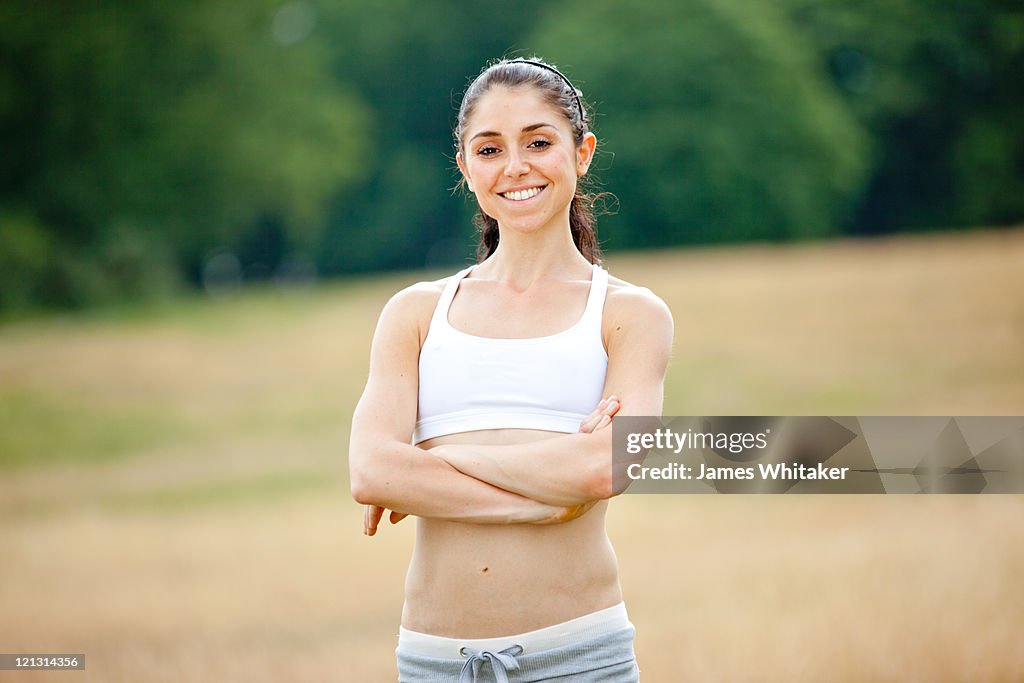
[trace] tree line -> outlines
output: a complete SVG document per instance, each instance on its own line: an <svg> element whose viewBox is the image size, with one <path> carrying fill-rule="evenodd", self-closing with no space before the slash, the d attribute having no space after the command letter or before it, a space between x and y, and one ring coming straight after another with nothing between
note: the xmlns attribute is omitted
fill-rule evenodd
<svg viewBox="0 0 1024 683"><path fill-rule="evenodd" d="M594 169L601 186L616 197L598 225L606 249L754 240L790 240L837 235L1014 224L1024 216L1024 8L996 0L942 3L931 0L695 0L638 4L600 0L518 3L395 0L383 3L254 0L240 5L153 0L52 3L7 0L0 13L0 308L75 306L159 296L221 277L245 281L454 264L472 252L471 199L456 193L451 129L462 90L490 58L538 54L563 68L595 106L599 153Z"/></svg>

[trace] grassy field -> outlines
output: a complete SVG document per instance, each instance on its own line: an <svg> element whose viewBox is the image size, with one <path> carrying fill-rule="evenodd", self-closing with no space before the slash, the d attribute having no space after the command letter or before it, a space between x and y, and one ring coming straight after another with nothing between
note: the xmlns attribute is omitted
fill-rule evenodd
<svg viewBox="0 0 1024 683"><path fill-rule="evenodd" d="M85 652L88 668L78 673L0 672L0 681L394 681L393 653L413 526L408 521L370 540L360 535L360 510L347 496L345 452L350 415L365 378L369 341L378 312L390 294L423 274L358 279L313 290L252 292L231 300L191 300L154 310L41 319L0 327L0 652ZM616 546L645 681L1024 681L1024 496L732 496L625 496L611 505L608 530ZM678 335L666 390L666 414L1024 414L1024 229L870 241L612 255L611 272L660 293L673 311Z"/></svg>

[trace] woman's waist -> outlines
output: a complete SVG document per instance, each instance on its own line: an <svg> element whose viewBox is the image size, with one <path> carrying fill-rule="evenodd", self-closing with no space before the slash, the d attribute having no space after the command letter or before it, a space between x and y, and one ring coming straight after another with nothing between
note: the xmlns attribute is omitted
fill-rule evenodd
<svg viewBox="0 0 1024 683"><path fill-rule="evenodd" d="M488 638L444 637L411 630L404 627L400 628L398 650L430 657L454 659L466 656L466 649L499 652L510 647L521 647L521 653L528 654L551 649L632 628L625 605L622 601L611 606L551 625L525 632Z"/></svg>
<svg viewBox="0 0 1024 683"><path fill-rule="evenodd" d="M520 632L556 623L621 601L617 562L600 518L593 527L565 530L566 525L524 528L530 525L490 526L459 524L450 529L447 523L419 519L421 527L406 582L405 627L438 635L470 633L489 638L479 630L515 624L516 628L495 635Z"/></svg>
<svg viewBox="0 0 1024 683"><path fill-rule="evenodd" d="M556 589L550 584L491 587L480 591L481 586L467 586L460 590L452 590L447 586L437 591L407 590L401 622L403 628L424 634L455 638L489 639L536 630L571 620L583 614L588 614L621 602L623 597L617 578L607 579L578 585L571 589Z"/></svg>

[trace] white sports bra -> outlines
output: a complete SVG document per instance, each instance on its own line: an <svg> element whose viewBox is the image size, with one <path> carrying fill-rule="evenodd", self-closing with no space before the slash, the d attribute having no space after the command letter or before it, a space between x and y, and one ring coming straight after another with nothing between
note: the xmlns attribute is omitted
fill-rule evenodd
<svg viewBox="0 0 1024 683"><path fill-rule="evenodd" d="M517 339L479 337L459 331L448 323L448 312L460 283L472 270L472 266L452 276L446 285L435 308L419 357L418 416L413 436L413 444L439 436L469 431L506 428L533 429L568 433L577 432L580 423L597 405L603 394L608 358L601 337L602 317L608 278L607 271L594 263L590 292L582 318L568 329L548 336Z"/></svg>

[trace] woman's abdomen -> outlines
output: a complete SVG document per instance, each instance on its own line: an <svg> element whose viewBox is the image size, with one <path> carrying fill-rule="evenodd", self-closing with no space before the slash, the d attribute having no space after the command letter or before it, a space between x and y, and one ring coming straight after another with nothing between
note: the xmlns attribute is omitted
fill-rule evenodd
<svg viewBox="0 0 1024 683"><path fill-rule="evenodd" d="M603 527L606 502L601 502L577 520L558 525L481 525L422 519L417 520L416 546L407 577L403 626L410 630L450 637L483 638L521 633L556 624L621 602L616 559Z"/></svg>

